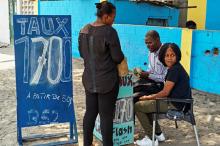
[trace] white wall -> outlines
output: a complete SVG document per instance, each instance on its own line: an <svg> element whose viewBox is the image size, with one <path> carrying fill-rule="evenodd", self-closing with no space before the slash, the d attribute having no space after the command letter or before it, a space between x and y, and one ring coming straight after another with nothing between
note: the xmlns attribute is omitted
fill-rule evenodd
<svg viewBox="0 0 220 146"><path fill-rule="evenodd" d="M1 42L5 43L10 44L10 36L9 21L9 7L8 0L0 0L0 42Z"/></svg>

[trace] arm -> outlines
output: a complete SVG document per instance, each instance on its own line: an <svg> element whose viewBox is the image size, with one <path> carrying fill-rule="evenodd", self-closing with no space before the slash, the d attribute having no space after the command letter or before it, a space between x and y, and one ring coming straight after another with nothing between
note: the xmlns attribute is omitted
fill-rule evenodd
<svg viewBox="0 0 220 146"><path fill-rule="evenodd" d="M147 78L151 79L155 81L160 81L160 82L165 80L165 77L167 73L167 71L166 66L165 68L162 64L157 66L159 70L160 71L152 71L152 69L150 65L149 66L149 71L143 71L140 73L140 77L143 78Z"/></svg>
<svg viewBox="0 0 220 146"><path fill-rule="evenodd" d="M110 53L113 60L116 64L120 64L124 58L124 55L121 49L120 42L118 36L118 35L115 29L110 30L111 32L109 38L110 41L109 42Z"/></svg>
<svg viewBox="0 0 220 146"><path fill-rule="evenodd" d="M80 57L82 57L83 59L82 50L81 51L82 48L82 43L81 45L82 41L82 35L83 34L79 33L78 40L78 46Z"/></svg>
<svg viewBox="0 0 220 146"><path fill-rule="evenodd" d="M88 41L87 43L88 37L87 39L89 31L89 30L91 26L89 25L91 24L88 24L82 28L79 33L78 40L78 46L80 57L84 58L83 49L86 50L87 50L88 46Z"/></svg>
<svg viewBox="0 0 220 146"><path fill-rule="evenodd" d="M157 69L149 74L149 78L155 81L160 81L160 82L165 80L165 77L167 73L167 71L166 67L163 66L161 62L159 65L158 63L156 67Z"/></svg>
<svg viewBox="0 0 220 146"><path fill-rule="evenodd" d="M146 96L143 96L139 99L142 100L153 100L159 98L165 98L169 95L173 88L175 84L174 82L170 81L166 81L164 87L162 91L161 91L156 94L154 94Z"/></svg>
<svg viewBox="0 0 220 146"><path fill-rule="evenodd" d="M173 67L169 69L167 73L166 82L165 82L163 90L159 92L156 94L151 95L147 96L144 96L139 99L143 100L147 100L161 98L167 98L165 97L169 96L170 93L177 82L178 82L179 78L179 70L178 66L174 67Z"/></svg>
<svg viewBox="0 0 220 146"><path fill-rule="evenodd" d="M156 81L159 80L159 81L164 80L165 80L165 77L167 73L167 69L163 66L162 68L161 66L161 73L160 74L158 73L159 74L155 73L149 73L149 78Z"/></svg>

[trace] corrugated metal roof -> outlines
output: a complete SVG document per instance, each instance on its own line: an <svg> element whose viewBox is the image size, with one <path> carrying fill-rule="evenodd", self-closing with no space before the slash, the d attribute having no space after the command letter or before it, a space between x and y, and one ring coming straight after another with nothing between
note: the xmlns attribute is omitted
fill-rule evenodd
<svg viewBox="0 0 220 146"><path fill-rule="evenodd" d="M160 7L165 6L178 9L185 8L183 9L188 8L196 8L196 6L181 7L177 5L176 5L172 3L176 0L130 0L130 1L138 3L147 3L157 6L162 6Z"/></svg>

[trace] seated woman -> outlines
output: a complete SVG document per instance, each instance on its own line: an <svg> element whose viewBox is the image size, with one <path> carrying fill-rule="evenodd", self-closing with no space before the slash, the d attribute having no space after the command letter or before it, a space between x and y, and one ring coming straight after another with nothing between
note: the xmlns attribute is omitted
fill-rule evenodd
<svg viewBox="0 0 220 146"><path fill-rule="evenodd" d="M142 96L139 101L135 104L135 113L145 131L146 135L142 140L137 140L135 144L140 145L151 146L152 144L152 139L151 141L152 134L152 130L153 126L152 125L153 121L152 112L155 112L156 102L155 100L158 98L176 98L181 99L192 98L191 94L191 90L190 86L189 77L187 73L183 67L180 63L181 57L181 53L179 47L174 43L167 43L162 46L160 51L159 54L159 59L163 64L164 66L168 67L168 71L165 80L164 88L159 92L156 94L154 94L146 96ZM162 141L166 140L162 132L158 123L157 121L156 123L155 136L156 137L155 146L159 145L158 144L158 141ZM160 106L160 110L161 112L165 112L168 110L168 106L167 102L164 102L159 105ZM180 103L172 103L172 106L179 110L183 110L184 105Z"/></svg>

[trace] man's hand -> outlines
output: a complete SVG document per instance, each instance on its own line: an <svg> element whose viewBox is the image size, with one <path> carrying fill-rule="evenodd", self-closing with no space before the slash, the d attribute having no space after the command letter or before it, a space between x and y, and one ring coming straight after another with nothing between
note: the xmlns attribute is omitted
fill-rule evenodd
<svg viewBox="0 0 220 146"><path fill-rule="evenodd" d="M147 79L149 75L149 72L145 72L143 70L140 74L140 78Z"/></svg>
<svg viewBox="0 0 220 146"><path fill-rule="evenodd" d="M133 72L135 76L138 76L136 77L140 78L140 75L142 71L142 69L138 68L134 68Z"/></svg>

